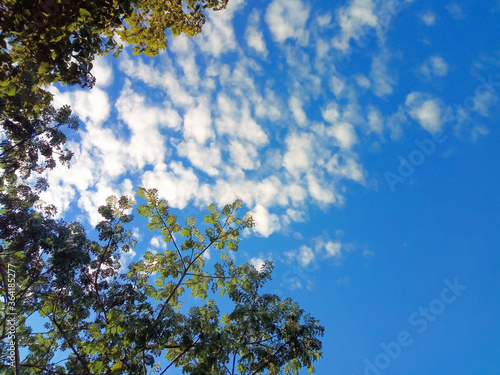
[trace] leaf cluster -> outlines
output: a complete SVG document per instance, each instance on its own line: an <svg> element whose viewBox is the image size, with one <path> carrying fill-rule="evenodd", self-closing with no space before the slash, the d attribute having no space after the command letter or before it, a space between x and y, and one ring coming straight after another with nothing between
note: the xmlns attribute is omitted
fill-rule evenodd
<svg viewBox="0 0 500 375"><path fill-rule="evenodd" d="M225 206L220 210L214 205L210 206L201 229L194 217L188 217L182 225L171 212L167 202L159 197L155 189L139 189L137 195L143 202L136 211L148 220L149 229L160 233L167 246L166 250L156 253L146 252L142 259L129 265L128 270L122 270L120 255L136 245L131 232L126 228L133 219L131 212L134 202L130 197L112 197L98 210L104 219L98 224L99 241L90 241L79 224L53 220L50 216L32 208L38 197L27 187L12 190L1 196L2 212L0 225L8 229L0 234L1 270L8 263L17 265L18 279L25 282L15 292L19 315L18 338L20 346L31 348L19 367L27 374L144 374L147 369L164 373L172 366L181 367L186 374L277 374L283 366L295 373L304 366L313 371L312 362L321 356L321 343L318 337L323 334L323 328L290 299L282 300L274 295L261 293L261 288L271 277L272 263L268 261L260 271L248 263L236 267L228 253L238 250L240 231L254 225L250 216L239 217L240 200ZM217 292L228 297L235 308L222 316L215 300L208 297ZM204 255L209 251L219 252L222 260L215 264L213 272L206 270ZM45 330L35 329L28 317L37 312L45 321ZM183 312L182 304L190 294L203 303ZM0 343L0 356L7 350L6 342ZM158 358L163 358L167 365L155 364ZM6 337L7 332L4 318L2 337ZM66 353L67 357L61 362L58 353Z"/></svg>
<svg viewBox="0 0 500 375"><path fill-rule="evenodd" d="M91 73L93 59L97 56L114 52L115 57L123 48L123 42L133 46L134 52L154 56L161 50L166 48L168 30L175 36L183 33L191 37L199 33L205 21L205 9L219 10L225 8L228 0L172 0L166 1L148 0L4 0L0 9L0 97L7 101L21 92L25 86L23 81L28 74L34 86L38 88L56 82L72 85L78 84L83 87L92 87L95 80Z"/></svg>
<svg viewBox="0 0 500 375"><path fill-rule="evenodd" d="M50 106L42 111L40 116L35 118L26 115L21 112L10 117L6 116L1 120L3 131L4 139L0 141L0 186L4 185L5 178L12 183L19 177L24 180L28 179L33 172L40 174L55 167L57 161L64 165L68 165L73 153L64 146L67 140L64 130L66 128L74 130L78 129L78 120L67 105L57 110ZM38 184L43 184L42 179Z"/></svg>

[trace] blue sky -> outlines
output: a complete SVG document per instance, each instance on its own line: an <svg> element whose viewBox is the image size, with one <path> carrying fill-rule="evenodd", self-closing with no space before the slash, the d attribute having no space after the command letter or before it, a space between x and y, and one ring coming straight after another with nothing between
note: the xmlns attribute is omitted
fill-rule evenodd
<svg viewBox="0 0 500 375"><path fill-rule="evenodd" d="M133 194L138 186L155 187L182 216L200 216L209 203L225 204L240 197L257 222L256 230L245 234L236 262L250 261L257 266L265 259L273 260L276 267L269 291L295 299L325 325L324 358L315 365L318 374L406 374L497 374L500 363L500 317L499 194L500 34L498 1L456 2L352 0L339 2L294 0L251 1L230 0L228 10L211 14L200 36L171 38L167 51L155 58L133 56L129 47L118 58L104 57L95 62L96 87L91 90L52 86L56 105L70 104L82 121L82 129L70 142L76 158L71 169L58 168L49 175L50 188L44 198L58 207L60 216L82 220L90 227L98 222L97 208L110 194ZM124 261L138 260L144 250L162 248L159 237L140 229L140 219L135 224L140 244ZM207 263L215 262L217 254L213 253Z"/></svg>

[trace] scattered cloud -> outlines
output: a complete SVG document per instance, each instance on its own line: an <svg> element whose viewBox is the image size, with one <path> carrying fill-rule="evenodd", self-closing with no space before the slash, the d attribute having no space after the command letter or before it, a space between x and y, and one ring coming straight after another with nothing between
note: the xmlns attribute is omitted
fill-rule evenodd
<svg viewBox="0 0 500 375"><path fill-rule="evenodd" d="M491 115L490 111L499 101L499 97L496 91L491 91L487 89L485 90L477 90L472 99L473 109L478 112L481 116L485 117L489 117Z"/></svg>
<svg viewBox="0 0 500 375"><path fill-rule="evenodd" d="M161 237L157 236L156 237L152 237L150 241L150 245L151 245L156 248L158 248L160 247Z"/></svg>
<svg viewBox="0 0 500 375"><path fill-rule="evenodd" d="M266 237L277 231L293 231L292 224L307 220L309 206L314 205L325 208L343 203L347 180L366 185L371 173L364 167L362 155L376 144L380 150L389 134L391 140L401 138L410 118L431 133L443 128L444 99L417 91L403 91L397 86L399 54L384 44L384 34L398 7L395 1L352 0L329 13L311 15L312 6L302 0L273 0L263 9L237 13L250 5L241 0L232 0L227 11L210 13L202 34L192 38L171 38L168 50L153 60L123 52L114 68L106 58L96 59L94 70L98 85L91 91L51 87L57 105L70 104L84 124L80 133L81 142L72 144L75 157L73 169L56 169L51 177L50 201L55 202L62 213L70 208L71 200L87 212L94 223L97 219L92 214L108 194L131 193L139 184L157 188L173 207L181 209L190 204L200 207L213 202L220 204L241 198L257 220L256 233ZM342 65L351 43L367 36L378 37L372 49L345 70ZM450 68L444 58L436 53L418 67L425 77L446 77ZM483 91L472 96L471 108L481 116L490 116L498 100L497 94ZM341 252L340 242L333 241L322 249L324 255ZM236 34L234 25L236 14L245 26ZM473 131L478 136L484 133L482 127ZM274 54L280 54L281 59L274 61ZM304 249L303 263L309 253ZM317 258L319 250L311 248Z"/></svg>
<svg viewBox="0 0 500 375"><path fill-rule="evenodd" d="M427 78L438 77L443 77L448 74L449 66L447 62L443 58L439 56L433 56L428 59L424 63L420 68L420 72Z"/></svg>
<svg viewBox="0 0 500 375"><path fill-rule="evenodd" d="M315 248L316 252L328 258L333 257L338 258L342 257L341 248L342 250L342 244L338 241L326 241L319 237L316 241Z"/></svg>
<svg viewBox="0 0 500 375"><path fill-rule="evenodd" d="M420 18L423 23L428 26L434 26L436 23L436 14L431 11L429 11L420 15Z"/></svg>
<svg viewBox="0 0 500 375"><path fill-rule="evenodd" d="M96 87L104 88L108 86L112 83L113 79L113 70L111 65L108 59L104 56L100 56L95 59L93 63L92 74L96 80L96 84L95 82Z"/></svg>
<svg viewBox="0 0 500 375"><path fill-rule="evenodd" d="M298 125L302 127L306 125L307 121L307 117L302 107L303 105L300 99L296 96L292 96L289 100L289 106L294 118Z"/></svg>
<svg viewBox="0 0 500 375"><path fill-rule="evenodd" d="M308 266L315 258L315 256L311 248L308 247L304 245L299 248L298 259L298 261L301 266Z"/></svg>
<svg viewBox="0 0 500 375"><path fill-rule="evenodd" d="M439 100L431 97L429 95L418 92L413 92L407 95L405 104L410 117L419 123L423 128L432 133L435 133L441 130L443 124L442 115L442 106Z"/></svg>
<svg viewBox="0 0 500 375"><path fill-rule="evenodd" d="M368 118L368 122L369 132L377 133L378 134L382 134L383 130L383 118L381 112L374 107L370 107L369 110L367 117Z"/></svg>
<svg viewBox="0 0 500 375"><path fill-rule="evenodd" d="M459 20L464 19L465 17L465 13L461 4L455 3L451 3L445 7L446 9L454 19Z"/></svg>
<svg viewBox="0 0 500 375"><path fill-rule="evenodd" d="M388 53L384 52L383 53L373 58L371 68L370 76L372 84L372 89L375 94L379 97L384 97L393 94L393 87L396 85L397 81L395 77L395 72L390 72L388 67L390 59Z"/></svg>
<svg viewBox="0 0 500 375"><path fill-rule="evenodd" d="M269 54L264 40L264 36L262 30L259 29L260 16L257 10L254 9L250 15L248 19L248 25L245 34L246 41L248 46L256 51L265 57Z"/></svg>
<svg viewBox="0 0 500 375"><path fill-rule="evenodd" d="M330 13L326 13L319 16L317 16L316 20L319 26L322 27L328 26L331 22L332 18L332 16Z"/></svg>
<svg viewBox="0 0 500 375"><path fill-rule="evenodd" d="M183 128L184 137L189 140L191 139L200 144L204 144L215 135L212 126L211 112L206 101L200 101L197 106L192 108L187 111L184 117Z"/></svg>
<svg viewBox="0 0 500 375"><path fill-rule="evenodd" d="M296 39L302 44L307 42L308 36L305 27L310 14L310 7L300 0L273 0L267 9L265 19L272 34L275 41L282 43L288 39Z"/></svg>
<svg viewBox="0 0 500 375"><path fill-rule="evenodd" d="M344 52L349 49L349 44L351 39L358 40L365 32L368 27L375 28L378 24L378 19L375 13L375 3L371 0L352 0L349 6L340 8L337 14L337 22L340 28L340 33L332 39L332 43L333 47Z"/></svg>
<svg viewBox="0 0 500 375"><path fill-rule="evenodd" d="M222 162L220 149L213 143L205 146L193 140L189 140L181 143L177 146L177 154L182 157L186 157L193 166L211 176L214 176L220 174L218 168Z"/></svg>
<svg viewBox="0 0 500 375"><path fill-rule="evenodd" d="M363 74L359 74L355 76L355 79L358 85L359 86L365 88L370 88L371 84L370 80Z"/></svg>
<svg viewBox="0 0 500 375"><path fill-rule="evenodd" d="M234 13L240 9L244 4L244 0L234 0L229 2L226 10L222 12L210 12L208 16L209 20L204 26L204 32L193 37L201 51L209 55L219 57L220 55L237 49L238 45L232 24Z"/></svg>
<svg viewBox="0 0 500 375"><path fill-rule="evenodd" d="M79 117L80 121L88 122L95 125L102 123L110 117L111 107L108 94L102 89L98 87L93 88L92 91L86 90L79 90L60 92L58 88L52 86L48 89L54 96L53 106L57 107L61 107L66 104L70 104L71 108Z"/></svg>
<svg viewBox="0 0 500 375"><path fill-rule="evenodd" d="M250 213L255 221L255 231L259 234L264 237L268 237L274 232L279 230L281 226L279 222L278 216L275 214L271 214L262 204L258 204Z"/></svg>
<svg viewBox="0 0 500 375"><path fill-rule="evenodd" d="M287 150L283 158L283 165L287 171L297 178L302 174L307 172L310 169L313 156L312 139L312 135L308 133L295 133L289 135L286 140Z"/></svg>

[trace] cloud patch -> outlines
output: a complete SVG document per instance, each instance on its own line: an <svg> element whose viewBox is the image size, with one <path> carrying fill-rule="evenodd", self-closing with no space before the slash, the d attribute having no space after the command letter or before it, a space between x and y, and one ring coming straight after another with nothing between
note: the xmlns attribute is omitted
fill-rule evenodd
<svg viewBox="0 0 500 375"><path fill-rule="evenodd" d="M447 62L440 56L432 56L420 67L420 71L424 76L428 78L437 77L444 77L448 74L449 66Z"/></svg>
<svg viewBox="0 0 500 375"><path fill-rule="evenodd" d="M253 49L264 57L267 57L268 53L262 30L259 29L260 16L257 10L254 9L248 18L248 24L247 28L245 32L245 38L248 46Z"/></svg>
<svg viewBox="0 0 500 375"><path fill-rule="evenodd" d="M282 43L288 39L293 39L297 40L301 43L307 42L308 36L305 27L310 14L310 7L300 0L273 0L267 9L265 19L275 41Z"/></svg>
<svg viewBox="0 0 500 375"><path fill-rule="evenodd" d="M429 95L418 92L413 92L407 95L405 103L408 113L413 120L420 124L423 128L432 133L436 133L441 130L443 124L442 113L443 112L441 103L438 99L432 98Z"/></svg>

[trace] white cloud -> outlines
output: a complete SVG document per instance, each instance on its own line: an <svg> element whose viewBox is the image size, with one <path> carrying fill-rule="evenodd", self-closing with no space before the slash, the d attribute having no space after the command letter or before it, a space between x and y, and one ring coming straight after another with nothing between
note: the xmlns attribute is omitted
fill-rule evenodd
<svg viewBox="0 0 500 375"><path fill-rule="evenodd" d="M317 22L320 27L324 27L330 24L332 17L333 16L329 13L326 13L316 17Z"/></svg>
<svg viewBox="0 0 500 375"><path fill-rule="evenodd" d="M449 68L448 64L442 57L438 56L432 56L420 67L420 71L427 77L429 78L433 76L439 77L443 77L447 75Z"/></svg>
<svg viewBox="0 0 500 375"><path fill-rule="evenodd" d="M321 38L318 38L316 42L316 55L317 59L323 59L327 54L330 49L331 48L329 43Z"/></svg>
<svg viewBox="0 0 500 375"><path fill-rule="evenodd" d="M310 263L314 261L315 257L314 253L313 253L312 249L305 245L302 245L299 249L297 257L297 259L300 265L304 267L309 265Z"/></svg>
<svg viewBox="0 0 500 375"><path fill-rule="evenodd" d="M331 187L322 186L321 180L319 182L317 177L310 173L306 175L306 178L308 185L309 192L312 198L317 201L321 205L326 205L334 203L338 200L337 199Z"/></svg>
<svg viewBox="0 0 500 375"><path fill-rule="evenodd" d="M259 29L260 16L257 10L254 9L250 15L248 19L248 25L245 34L246 41L248 46L264 56L265 58L268 54L268 52L264 38L263 31Z"/></svg>
<svg viewBox="0 0 500 375"><path fill-rule="evenodd" d="M337 122L339 118L340 114L339 115L338 107L337 103L333 102L331 102L327 104L326 108L322 109L321 112L322 116L324 120L332 124Z"/></svg>
<svg viewBox="0 0 500 375"><path fill-rule="evenodd" d="M332 39L332 44L337 50L346 51L349 49L349 43L351 39L358 40L365 31L367 27L375 27L378 25L378 21L377 17L374 13L375 5L372 0L352 0L348 7L343 7L338 11L337 18L337 22L341 29L340 33Z"/></svg>
<svg viewBox="0 0 500 375"><path fill-rule="evenodd" d="M420 124L423 128L432 133L435 133L442 129L442 107L439 100L431 98L427 95L417 92L413 92L408 95L407 96L405 104L408 112L411 117Z"/></svg>
<svg viewBox="0 0 500 375"><path fill-rule="evenodd" d="M129 77L134 80L139 80L151 87L157 87L165 90L171 102L175 105L182 107L192 106L194 99L187 92L182 83L183 81L179 81L177 77L177 71L173 65L172 61L163 55L158 58L165 60L161 71L157 69L151 64L144 63L143 58L137 56L132 59L125 51L120 56L119 68Z"/></svg>
<svg viewBox="0 0 500 375"><path fill-rule="evenodd" d="M259 154L255 146L251 144L243 144L236 140L232 140L229 146L230 155L232 160L242 169L247 170L254 170L260 166Z"/></svg>
<svg viewBox="0 0 500 375"><path fill-rule="evenodd" d="M317 238L315 242L316 242L315 247L315 251L320 254L321 254L326 257L335 257L339 258L342 257L341 248L342 250L342 244L338 241L326 241L320 238Z"/></svg>
<svg viewBox="0 0 500 375"><path fill-rule="evenodd" d="M489 134L490 131L489 130L487 127L479 125L475 125L471 130L471 139L473 142L477 141L479 137L482 137Z"/></svg>
<svg viewBox="0 0 500 375"><path fill-rule="evenodd" d="M91 71L92 75L96 78L95 86L97 87L104 88L108 86L112 83L113 79L113 70L111 65L107 59L103 56L98 56L93 63L93 67Z"/></svg>
<svg viewBox="0 0 500 375"><path fill-rule="evenodd" d="M345 87L345 81L342 79L336 76L332 76L330 80L330 88L333 93L337 96L338 96L341 94Z"/></svg>
<svg viewBox="0 0 500 375"><path fill-rule="evenodd" d="M498 103L499 99L498 95L494 90L493 92L485 90L481 90L483 91L476 92L472 100L474 110L478 112L481 116L486 117L490 116L490 109Z"/></svg>
<svg viewBox="0 0 500 375"><path fill-rule="evenodd" d="M160 247L160 241L158 237L153 237L150 241L150 243L153 247L158 248Z"/></svg>
<svg viewBox="0 0 500 375"><path fill-rule="evenodd" d="M84 99L78 111L85 116L86 126L75 159L75 172L58 171L57 194L67 200L78 201L89 212L97 207L97 202L117 185L116 192L132 191L122 183L125 177L146 187L156 187L172 207L181 209L189 205L201 206L213 202L226 204L240 197L253 211L257 224L256 233L266 237L279 230L287 231L292 223L307 221L308 205L342 204L345 189L341 181L349 180L364 183L366 174L353 149L358 141L357 129L381 134L383 117L377 110L368 111L358 100L359 92L366 96L372 93L357 87L377 89L385 95L376 79L385 80L392 91L385 54L378 58L384 66L368 75L343 76L337 72L330 40L335 20L330 14L316 18L308 29L311 6L302 0L275 0L269 3L265 15L271 34L260 27L259 13L251 10L243 41L262 55L245 56L236 40L232 23L235 9L241 9L244 2L232 0L236 7L225 17L211 12L203 34L194 38L172 38L169 49L153 61L143 57L122 54L118 68L125 73L125 84L114 103L98 88L86 97L63 93L71 100ZM370 17L370 0L350 2L349 17L365 26L378 20ZM284 43L276 52L286 57L273 67L258 58ZM107 123L113 104L119 121ZM104 66L101 76L112 74L111 66ZM277 76L268 76L267 69L275 69ZM308 46L310 32L315 42ZM155 247L162 242L154 240L150 247ZM266 32L275 39L263 39ZM233 52L225 58L225 51Z"/></svg>
<svg viewBox="0 0 500 375"><path fill-rule="evenodd" d="M368 118L369 132L373 132L378 134L382 134L383 130L383 120L381 112L373 107L370 107L369 110L367 117Z"/></svg>
<svg viewBox="0 0 500 375"><path fill-rule="evenodd" d="M302 102L298 97L294 96L292 96L289 100L289 106L296 121L298 125L302 126L306 125L307 121L307 117L302 107Z"/></svg>
<svg viewBox="0 0 500 375"><path fill-rule="evenodd" d="M343 156L342 158L339 154L335 154L326 164L326 169L333 175L339 177L343 177L354 181L361 182L364 180L364 175L362 166L359 164L351 157Z"/></svg>
<svg viewBox="0 0 500 375"><path fill-rule="evenodd" d="M235 12L243 6L244 0L233 0L228 3L227 9L221 12L209 12L208 17L209 21L203 27L203 32L193 37L200 49L204 53L218 57L222 54L235 50L238 46L236 40L232 21Z"/></svg>
<svg viewBox="0 0 500 375"><path fill-rule="evenodd" d="M300 0L273 0L267 9L265 19L275 41L282 43L289 38L297 39L300 43L305 43L307 39L307 33L305 29L305 26L310 14L310 6L306 5Z"/></svg>
<svg viewBox="0 0 500 375"><path fill-rule="evenodd" d="M220 93L218 96L217 101L220 117L215 120L217 130L219 134L228 134L241 139L246 140L260 146L267 144L269 140L266 134L258 124L252 118L248 104L246 102L242 105L237 105L237 103L224 93Z"/></svg>
<svg viewBox="0 0 500 375"><path fill-rule="evenodd" d="M151 238L150 243L151 246L156 249L163 249L163 250L167 249L167 245L162 236L155 236ZM153 251L155 251L154 249Z"/></svg>
<svg viewBox="0 0 500 375"><path fill-rule="evenodd" d="M305 189L301 186L297 184L293 183L285 187L283 192L286 196L290 198L292 205L296 205L300 204L304 202L307 196L307 193Z"/></svg>
<svg viewBox="0 0 500 375"><path fill-rule="evenodd" d="M98 87L93 88L92 91L84 90L69 91L61 93L56 87L52 86L48 89L54 96L53 106L60 107L64 105L69 104L74 112L78 115L80 120L84 122L88 121L94 124L99 124L107 120L110 114L111 107L107 93Z"/></svg>
<svg viewBox="0 0 500 375"><path fill-rule="evenodd" d="M362 74L359 74L355 76L356 81L358 85L359 86L365 88L369 88L371 85L370 81L366 76Z"/></svg>
<svg viewBox="0 0 500 375"><path fill-rule="evenodd" d="M64 171L68 171L68 169L64 167L59 166L52 170L49 178L50 188L46 191L42 192L40 195L41 200L45 202L49 202L56 207L57 211L56 219L62 215L62 214L70 208L70 204L74 201L76 194L75 189L71 185L63 183L62 180ZM63 167L66 170L62 170Z"/></svg>
<svg viewBox="0 0 500 375"><path fill-rule="evenodd" d="M177 147L177 154L182 157L186 157L193 166L211 176L215 176L219 174L218 168L221 163L221 155L220 150L214 142L206 147L191 139L185 142L181 142Z"/></svg>
<svg viewBox="0 0 500 375"><path fill-rule="evenodd" d="M120 272L126 270L129 264L134 258L137 254L131 247L127 252L124 252L121 248L119 253L120 255L120 269L117 271Z"/></svg>
<svg viewBox="0 0 500 375"><path fill-rule="evenodd" d="M182 35L171 39L173 39L170 45L171 50L176 53L175 61L177 66L181 68L184 74L182 79L189 85L197 88L201 82L199 75L199 68L196 62L195 43L191 38Z"/></svg>
<svg viewBox="0 0 500 375"><path fill-rule="evenodd" d="M307 172L310 167L313 156L312 141L311 135L307 133L301 133L299 134L295 133L287 136L286 141L287 150L283 158L283 165L287 171L295 177L299 177L300 174Z"/></svg>
<svg viewBox="0 0 500 375"><path fill-rule="evenodd" d="M373 92L379 97L383 97L389 95L393 93L393 86L397 83L393 73L388 71L389 56L385 53L382 54L373 58L372 63L370 75L373 84L372 87Z"/></svg>
<svg viewBox="0 0 500 375"><path fill-rule="evenodd" d="M337 144L341 149L348 150L352 147L352 145L356 143L357 138L356 133L352 124L345 122L341 122L333 125L327 128L327 134L335 138L337 142Z"/></svg>
<svg viewBox="0 0 500 375"><path fill-rule="evenodd" d="M294 222L305 222L306 218L306 213L303 211L292 209L293 208L289 208L286 210L286 214L289 219Z"/></svg>
<svg viewBox="0 0 500 375"><path fill-rule="evenodd" d="M386 123L387 128L390 132L390 136L393 141L402 137L403 131L403 125L407 123L408 121L407 113L406 109L403 105L399 105L397 111L391 115L387 116Z"/></svg>
<svg viewBox="0 0 500 375"><path fill-rule="evenodd" d="M259 234L264 237L269 237L273 233L281 228L277 214L271 214L263 205L259 204L250 212L256 224L254 230Z"/></svg>
<svg viewBox="0 0 500 375"><path fill-rule="evenodd" d="M166 153L165 138L160 132L161 126L178 128L178 121L179 115L172 108L168 111L160 107L147 106L145 97L133 91L131 87L131 83L127 81L116 103L116 107L118 111L118 118L122 119L128 126L131 136L126 148L127 158L122 162L126 165L130 165L140 170L147 164L155 165L162 162ZM100 148L106 150L106 146L104 143ZM172 122L171 119L177 119Z"/></svg>
<svg viewBox="0 0 500 375"><path fill-rule="evenodd" d="M436 16L433 12L429 11L428 12L421 15L420 18L423 23L428 26L432 26L435 25L436 21Z"/></svg>
<svg viewBox="0 0 500 375"><path fill-rule="evenodd" d="M197 106L188 110L184 116L183 131L185 139L189 140L192 139L201 144L205 143L210 139L214 137L214 132L212 126L211 112L206 101L200 101Z"/></svg>

